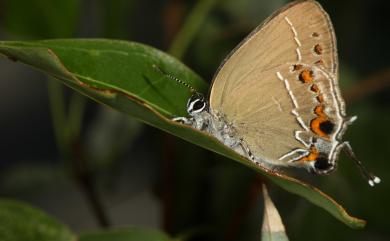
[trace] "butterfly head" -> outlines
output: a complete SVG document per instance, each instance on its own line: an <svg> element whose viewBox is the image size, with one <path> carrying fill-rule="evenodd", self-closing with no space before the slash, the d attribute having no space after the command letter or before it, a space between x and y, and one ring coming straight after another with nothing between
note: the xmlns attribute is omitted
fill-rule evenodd
<svg viewBox="0 0 390 241"><path fill-rule="evenodd" d="M187 112L192 116L208 110L208 104L205 98L202 94L198 93L194 93L190 98L187 103Z"/></svg>

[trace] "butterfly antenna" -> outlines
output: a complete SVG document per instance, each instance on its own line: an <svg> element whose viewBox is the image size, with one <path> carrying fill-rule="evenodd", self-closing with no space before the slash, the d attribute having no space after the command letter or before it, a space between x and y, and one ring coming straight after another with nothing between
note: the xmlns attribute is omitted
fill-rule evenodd
<svg viewBox="0 0 390 241"><path fill-rule="evenodd" d="M359 168L363 176L368 182L370 186L375 186L373 185L378 184L381 182L380 178L374 175L366 169L362 162L357 158L352 149L352 148L348 142L344 142L344 148L343 148L348 156L354 161Z"/></svg>
<svg viewBox="0 0 390 241"><path fill-rule="evenodd" d="M195 88L192 87L192 86L185 82L172 75L168 73L167 73L157 66L158 65L153 64L153 68L154 68L159 72L170 79L175 81L183 85L189 89L193 93L198 93Z"/></svg>

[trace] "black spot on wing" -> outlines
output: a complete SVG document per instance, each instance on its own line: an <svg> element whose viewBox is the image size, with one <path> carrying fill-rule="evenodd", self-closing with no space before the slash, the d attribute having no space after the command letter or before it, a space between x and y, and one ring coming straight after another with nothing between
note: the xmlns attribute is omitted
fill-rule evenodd
<svg viewBox="0 0 390 241"><path fill-rule="evenodd" d="M334 129L334 125L331 121L327 120L322 122L319 124L319 129L326 134L328 134L328 135L332 133Z"/></svg>

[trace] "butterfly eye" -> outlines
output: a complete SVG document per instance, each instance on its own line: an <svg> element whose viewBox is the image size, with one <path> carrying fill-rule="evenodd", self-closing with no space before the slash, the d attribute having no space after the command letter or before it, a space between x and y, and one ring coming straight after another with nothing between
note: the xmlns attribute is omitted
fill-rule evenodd
<svg viewBox="0 0 390 241"><path fill-rule="evenodd" d="M205 107L205 103L203 101L199 100L198 100L194 103L193 107L193 111L197 111L201 110Z"/></svg>
<svg viewBox="0 0 390 241"><path fill-rule="evenodd" d="M206 101L203 96L203 95L196 93L189 99L187 106L187 110L189 114L197 113L201 112L205 109L207 104L206 105Z"/></svg>
<svg viewBox="0 0 390 241"><path fill-rule="evenodd" d="M188 111L190 114L194 113L198 113L203 111L206 105L206 104L203 100L199 99L196 100L192 102L191 103L188 109Z"/></svg>

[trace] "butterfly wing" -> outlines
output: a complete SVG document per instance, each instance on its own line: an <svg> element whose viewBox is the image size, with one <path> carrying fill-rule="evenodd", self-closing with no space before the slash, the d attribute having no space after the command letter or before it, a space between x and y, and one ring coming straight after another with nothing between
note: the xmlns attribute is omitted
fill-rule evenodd
<svg viewBox="0 0 390 241"><path fill-rule="evenodd" d="M344 105L337 86L337 56L335 36L331 22L327 14L316 1L299 1L289 4L274 14L248 36L225 60L215 75L210 93L210 105L213 112L223 117L228 123L232 123L237 133L248 145L254 155L275 165L287 165L287 161L282 156L290 156L289 161L305 154L304 150L309 150L313 136L320 136L321 132L316 133L311 129L312 121L320 116L314 110L316 106L325 105L327 110L320 113L331 117L332 121L337 119L344 110ZM341 123L337 122L334 128L341 128ZM334 138L333 134L322 138Z"/></svg>

